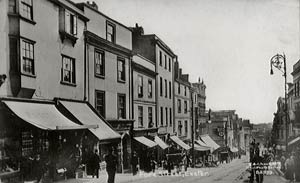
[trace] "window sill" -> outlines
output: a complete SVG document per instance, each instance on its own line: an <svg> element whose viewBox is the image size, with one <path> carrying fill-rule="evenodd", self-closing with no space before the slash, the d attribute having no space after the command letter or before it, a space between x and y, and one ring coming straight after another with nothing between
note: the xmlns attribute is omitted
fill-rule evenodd
<svg viewBox="0 0 300 183"><path fill-rule="evenodd" d="M36 75L31 74L27 73L23 73L22 71L21 75L33 78L36 78Z"/></svg>
<svg viewBox="0 0 300 183"><path fill-rule="evenodd" d="M15 17L20 17L20 15L14 12L8 12L8 16Z"/></svg>
<svg viewBox="0 0 300 183"><path fill-rule="evenodd" d="M95 77L101 79L105 79L105 76L103 75L95 74Z"/></svg>
<svg viewBox="0 0 300 183"><path fill-rule="evenodd" d="M21 19L33 25L37 24L36 23L35 21L27 18L20 15L20 19Z"/></svg>
<svg viewBox="0 0 300 183"><path fill-rule="evenodd" d="M70 34L64 31L59 31L60 37L63 43L65 39L68 39L72 42L73 48L76 43L78 38L73 35Z"/></svg>
<svg viewBox="0 0 300 183"><path fill-rule="evenodd" d="M64 85L66 85L75 87L78 86L74 83L70 83L62 81L60 83Z"/></svg>
<svg viewBox="0 0 300 183"><path fill-rule="evenodd" d="M125 84L127 82L124 80L118 80L119 83L121 83Z"/></svg>

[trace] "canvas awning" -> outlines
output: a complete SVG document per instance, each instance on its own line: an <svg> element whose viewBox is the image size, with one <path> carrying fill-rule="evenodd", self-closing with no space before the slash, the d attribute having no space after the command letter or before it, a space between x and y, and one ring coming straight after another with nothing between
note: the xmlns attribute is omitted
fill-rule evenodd
<svg viewBox="0 0 300 183"><path fill-rule="evenodd" d="M210 147L212 151L213 151L219 148L220 146L212 139L211 138L209 135L201 135L200 137L203 142L208 146Z"/></svg>
<svg viewBox="0 0 300 183"><path fill-rule="evenodd" d="M155 147L157 144L151 140L143 136L139 136L141 137L134 137L134 139L141 143L150 148Z"/></svg>
<svg viewBox="0 0 300 183"><path fill-rule="evenodd" d="M163 149L165 149L169 147L162 139L157 136L156 135L154 141Z"/></svg>
<svg viewBox="0 0 300 183"><path fill-rule="evenodd" d="M300 136L296 138L289 142L288 141L288 145L291 145L299 141L300 140Z"/></svg>
<svg viewBox="0 0 300 183"><path fill-rule="evenodd" d="M200 146L209 147L209 146L205 144L202 140L196 140L196 141Z"/></svg>
<svg viewBox="0 0 300 183"><path fill-rule="evenodd" d="M27 122L41 129L46 130L62 130L81 129L85 129L88 127L81 125L77 124L67 118L61 113L56 108L54 103L46 102L38 102L12 101L8 101L2 100L5 105L17 116L26 122Z"/></svg>
<svg viewBox="0 0 300 183"><path fill-rule="evenodd" d="M194 149L197 151L210 151L210 147L198 145L196 144L194 144Z"/></svg>
<svg viewBox="0 0 300 183"><path fill-rule="evenodd" d="M65 107L75 118L83 124L86 125L97 125L98 128L96 128L88 129L101 141L102 141L114 139L121 138L121 135L112 129L104 119L103 119L93 110L91 106L84 102L66 101L59 100L59 103Z"/></svg>
<svg viewBox="0 0 300 183"><path fill-rule="evenodd" d="M239 151L238 150L236 147L232 147L231 149L230 147L231 152L235 153Z"/></svg>
<svg viewBox="0 0 300 183"><path fill-rule="evenodd" d="M170 138L177 144L183 148L183 149L188 150L192 148L186 144L176 136L171 136Z"/></svg>

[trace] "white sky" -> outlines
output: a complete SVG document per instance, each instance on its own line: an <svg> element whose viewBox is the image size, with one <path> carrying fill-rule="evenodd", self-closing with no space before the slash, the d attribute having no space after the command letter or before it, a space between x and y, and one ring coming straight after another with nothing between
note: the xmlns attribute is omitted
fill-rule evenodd
<svg viewBox="0 0 300 183"><path fill-rule="evenodd" d="M284 96L284 79L279 71L275 70L275 74L270 77L270 58L277 53L285 53L287 58L288 82L292 81L291 73L292 67L299 59L299 0L293 0L96 0L100 11L127 26L134 26L136 22L143 27L146 34L156 34L177 54L184 73L190 73L190 82L196 82L198 77L204 78L207 88L207 107L213 110L230 109L235 109L241 118L250 119L252 123L259 123L272 122L273 114L276 110L276 104L278 96ZM75 0L76 3L82 0Z"/></svg>

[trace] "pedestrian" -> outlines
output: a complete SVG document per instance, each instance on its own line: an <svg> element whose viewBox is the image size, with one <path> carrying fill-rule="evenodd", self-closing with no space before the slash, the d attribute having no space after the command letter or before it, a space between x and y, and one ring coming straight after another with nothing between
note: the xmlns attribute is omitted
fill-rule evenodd
<svg viewBox="0 0 300 183"><path fill-rule="evenodd" d="M285 170L286 168L285 176L287 180L293 181L294 179L294 164L295 164L294 160L295 160L293 155L290 155L287 159L285 163Z"/></svg>
<svg viewBox="0 0 300 183"><path fill-rule="evenodd" d="M92 176L94 179L94 176L98 178L99 178L99 172L100 164L99 166L100 160L100 158L98 154L98 150L96 149L92 157L93 162L92 160L91 164L92 162Z"/></svg>
<svg viewBox="0 0 300 183"><path fill-rule="evenodd" d="M167 156L167 165L168 175L172 175L171 174L172 165L171 160L169 156Z"/></svg>
<svg viewBox="0 0 300 183"><path fill-rule="evenodd" d="M113 153L113 149L111 148L108 149L108 153L105 157L106 165L106 169L108 176L108 183L114 183L115 176L117 163L117 158Z"/></svg>
<svg viewBox="0 0 300 183"><path fill-rule="evenodd" d="M37 179L37 183L40 183L38 182L42 181L43 176L44 172L44 165L43 165L40 157L40 153L39 155L38 153L33 161L33 166L35 177Z"/></svg>
<svg viewBox="0 0 300 183"><path fill-rule="evenodd" d="M295 169L299 171L296 171L295 174L295 178L297 182L300 182L300 170L299 172L300 168L300 148L298 147L296 148L295 159Z"/></svg>
<svg viewBox="0 0 300 183"><path fill-rule="evenodd" d="M188 161L188 157L186 152L183 157L182 162L184 167L184 171L187 171Z"/></svg>
<svg viewBox="0 0 300 183"><path fill-rule="evenodd" d="M156 163L154 154L153 152L150 158L150 163L151 169L153 173L155 172L155 168L157 163Z"/></svg>
<svg viewBox="0 0 300 183"><path fill-rule="evenodd" d="M138 161L137 153L135 152L134 151L133 156L131 161L132 167L133 176L134 175L138 174L137 173L137 169Z"/></svg>

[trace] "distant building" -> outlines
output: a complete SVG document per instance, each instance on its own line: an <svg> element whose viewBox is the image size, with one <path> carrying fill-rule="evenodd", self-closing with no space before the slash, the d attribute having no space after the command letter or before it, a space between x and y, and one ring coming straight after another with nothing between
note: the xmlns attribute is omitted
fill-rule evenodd
<svg viewBox="0 0 300 183"><path fill-rule="evenodd" d="M155 127L158 127L158 132L159 136L165 139L165 135L174 133L173 129L174 123L174 105L173 107L174 99L174 61L177 57L174 53L165 42L162 41L159 37L154 34L145 35L143 28L137 25L132 28L133 36L133 52L142 56L150 60L154 61L156 70L154 71L159 74L156 76L157 110L156 112L157 116Z"/></svg>
<svg viewBox="0 0 300 183"><path fill-rule="evenodd" d="M242 121L242 127L244 135L244 140L245 148L246 152L249 152L250 143L252 142L252 124L249 122L251 121L246 119Z"/></svg>
<svg viewBox="0 0 300 183"><path fill-rule="evenodd" d="M233 122L235 119L235 110L221 110L219 111L212 111L211 114L211 122L209 125L209 134L212 138L215 141L221 146L226 147L226 146L232 149L234 147L233 144L234 139L233 130Z"/></svg>
<svg viewBox="0 0 300 183"><path fill-rule="evenodd" d="M191 85L189 82L189 75L187 74L182 74L182 70L179 66L179 64L177 60L176 59L174 66L174 76L175 80L174 85L174 89L175 96L174 94L175 104L174 102L175 110L175 124L173 130L181 139L187 141L191 141L192 127L191 120L192 122L191 115L191 104L190 89Z"/></svg>
<svg viewBox="0 0 300 183"><path fill-rule="evenodd" d="M300 60L295 64L293 66L293 72L291 73L293 77L293 84L291 85L289 85L288 100L289 108L289 115L291 120L292 130L290 130L293 136L298 136L300 133Z"/></svg>
<svg viewBox="0 0 300 183"><path fill-rule="evenodd" d="M131 113L132 109L131 100L132 90L131 88L130 65L132 54L132 33L130 29L122 24L99 12L96 5L85 3L76 4L84 13L88 17L87 28L84 32L85 41L84 50L85 65L87 66L87 72L84 78L86 81L86 87L87 99L104 118L109 122L112 127L122 135L126 137L122 139L122 149L118 152L121 163L117 170L124 171L131 168L130 164L131 150L131 138L127 135L131 133L133 122ZM105 149L101 153L105 154L106 152L105 144L100 146Z"/></svg>
<svg viewBox="0 0 300 183"><path fill-rule="evenodd" d="M192 83L192 87L196 97L194 103L195 103L197 107L196 116L195 126L196 132L197 133L196 136L202 135L204 134L208 134L208 127L207 129L208 121L208 114L206 111L206 86L203 80L201 81L199 77L198 82L194 83Z"/></svg>
<svg viewBox="0 0 300 183"><path fill-rule="evenodd" d="M278 112L274 113L274 117L272 131L272 136L273 144L275 144L283 147L284 146L286 145L286 119L285 106L285 102L284 98L280 97L279 97L277 101L277 111Z"/></svg>
<svg viewBox="0 0 300 183"><path fill-rule="evenodd" d="M134 55L132 60L132 67L133 101L133 113L132 115L135 120L134 125L134 136L147 136L151 133L157 133L157 128L155 124L156 118L156 77L157 73L155 71L155 63L152 61L147 59L142 56L138 55Z"/></svg>

